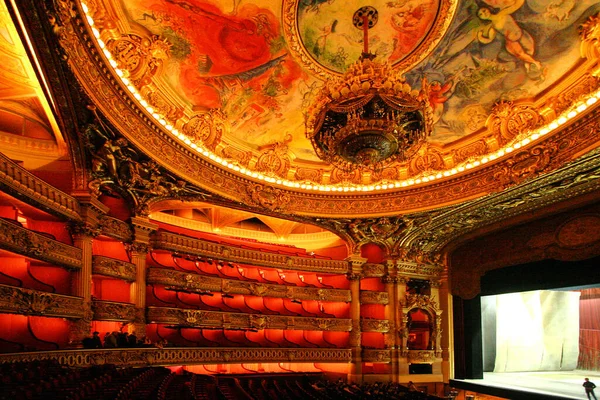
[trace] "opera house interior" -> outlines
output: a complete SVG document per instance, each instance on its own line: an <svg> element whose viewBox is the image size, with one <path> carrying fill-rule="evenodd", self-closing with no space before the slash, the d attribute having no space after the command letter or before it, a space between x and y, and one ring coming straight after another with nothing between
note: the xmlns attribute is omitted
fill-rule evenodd
<svg viewBox="0 0 600 400"><path fill-rule="evenodd" d="M102 0L7 0L0 2L0 390L0 398L126 399L131 398L300 399L367 398L522 399L584 398L583 378L600 381L600 101L600 2L593 0ZM486 385L487 378L506 377L516 383L518 373L530 382L545 374L564 374L572 391L534 394L506 384Z"/></svg>

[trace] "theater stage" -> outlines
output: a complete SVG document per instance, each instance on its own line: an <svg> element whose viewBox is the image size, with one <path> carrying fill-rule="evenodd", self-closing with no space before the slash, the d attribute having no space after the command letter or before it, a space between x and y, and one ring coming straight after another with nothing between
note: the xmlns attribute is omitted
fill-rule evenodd
<svg viewBox="0 0 600 400"><path fill-rule="evenodd" d="M451 380L450 385L456 388L517 400L583 399L587 398L582 385L586 376L599 387L595 390L596 396L600 398L600 371L577 371L524 372L518 373L484 373L484 379Z"/></svg>

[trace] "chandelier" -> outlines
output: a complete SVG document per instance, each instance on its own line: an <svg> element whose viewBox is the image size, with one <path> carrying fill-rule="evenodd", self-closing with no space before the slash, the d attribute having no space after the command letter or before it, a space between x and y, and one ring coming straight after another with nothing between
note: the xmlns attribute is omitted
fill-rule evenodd
<svg viewBox="0 0 600 400"><path fill-rule="evenodd" d="M377 171L394 162L406 160L416 153L430 133L433 122L433 114L425 81L421 90L413 90L401 74L396 74L388 63L374 61L375 55L368 52L368 30L376 24L378 17L377 11L373 7L367 6L356 11L353 18L354 26L362 30L364 35L364 50L358 61L351 65L346 73L340 78L334 78L327 81L309 109L306 124L306 134L319 158L345 171L363 170Z"/></svg>

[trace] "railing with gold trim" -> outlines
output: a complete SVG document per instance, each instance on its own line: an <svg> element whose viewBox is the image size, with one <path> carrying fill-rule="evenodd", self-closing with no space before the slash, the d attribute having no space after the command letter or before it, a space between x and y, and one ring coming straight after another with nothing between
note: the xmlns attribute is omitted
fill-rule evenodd
<svg viewBox="0 0 600 400"><path fill-rule="evenodd" d="M179 327L202 328L247 329L247 330L262 329L314 330L323 331L352 331L352 320L346 319L305 317L251 314L213 311L160 307L147 307L147 322L181 326Z"/></svg>
<svg viewBox="0 0 600 400"><path fill-rule="evenodd" d="M387 305L389 302L388 292L368 291L364 290L360 292L360 300L361 304L382 304Z"/></svg>
<svg viewBox="0 0 600 400"><path fill-rule="evenodd" d="M0 188L10 193L15 195L26 202L31 203L36 207L45 209L55 214L58 214L72 220L80 220L80 206L78 201L73 197L55 188L18 165L11 160L5 155L0 152Z"/></svg>
<svg viewBox="0 0 600 400"><path fill-rule="evenodd" d="M391 351L388 349L362 349L362 362L383 363L388 363L392 361Z"/></svg>
<svg viewBox="0 0 600 400"><path fill-rule="evenodd" d="M0 219L0 248L31 258L70 268L77 269L81 268L82 251L78 248L60 242L2 219Z"/></svg>
<svg viewBox="0 0 600 400"><path fill-rule="evenodd" d="M68 296L5 285L0 285L0 312L7 313L56 317L71 318L82 318L85 312L83 299L79 297Z"/></svg>
<svg viewBox="0 0 600 400"><path fill-rule="evenodd" d="M224 260L260 266L264 266L294 270L344 274L348 271L348 262L343 260L332 260L316 258L286 255L257 250L244 249L226 245L213 243L168 232L159 232L153 236L152 244L153 248L200 256L216 258Z"/></svg>
<svg viewBox="0 0 600 400"><path fill-rule="evenodd" d="M309 349L287 348L229 348L225 347L213 348L195 348L129 348L86 350L73 350L0 354L0 363L29 362L39 360L56 360L61 364L76 367L83 367L93 365L113 364L117 366L133 366L138 367L149 366L238 363L267 362L308 362L331 363L346 363L351 361L351 349Z"/></svg>
<svg viewBox="0 0 600 400"><path fill-rule="evenodd" d="M147 283L156 284L161 284L176 289L195 292L219 292L267 297L288 298L302 300L313 300L347 302L351 301L351 295L350 290L303 287L261 283L211 277L185 272L161 268L148 268Z"/></svg>
<svg viewBox="0 0 600 400"><path fill-rule="evenodd" d="M387 320L371 319L361 319L361 331L366 332L377 332L384 333L389 332L390 328L389 321Z"/></svg>
<svg viewBox="0 0 600 400"><path fill-rule="evenodd" d="M410 363L432 363L436 361L436 356L434 350L407 350L407 361Z"/></svg>
<svg viewBox="0 0 600 400"><path fill-rule="evenodd" d="M93 258L92 272L95 274L112 277L129 281L135 281L136 277L136 269L134 264L124 261L104 256L94 255Z"/></svg>
<svg viewBox="0 0 600 400"><path fill-rule="evenodd" d="M116 239L124 242L128 242L132 240L132 234L131 227L125 222L115 218L106 215L102 215L99 220L99 224L102 234Z"/></svg>
<svg viewBox="0 0 600 400"><path fill-rule="evenodd" d="M92 300L93 320L130 322L135 320L136 309L134 304L101 300Z"/></svg>

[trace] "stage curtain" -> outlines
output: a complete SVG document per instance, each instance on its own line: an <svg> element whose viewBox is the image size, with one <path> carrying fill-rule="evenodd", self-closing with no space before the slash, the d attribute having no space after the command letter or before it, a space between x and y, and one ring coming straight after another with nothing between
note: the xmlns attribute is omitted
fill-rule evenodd
<svg viewBox="0 0 600 400"><path fill-rule="evenodd" d="M582 293L582 299L580 302L580 351L578 363L578 369L600 371L600 298L596 292L594 296L589 296L585 289Z"/></svg>
<svg viewBox="0 0 600 400"><path fill-rule="evenodd" d="M547 291L534 291L521 293L508 294L497 296L496 310L497 316L496 347L496 359L494 372L546 371L561 370L572 370L576 368L579 351L579 292Z"/></svg>

